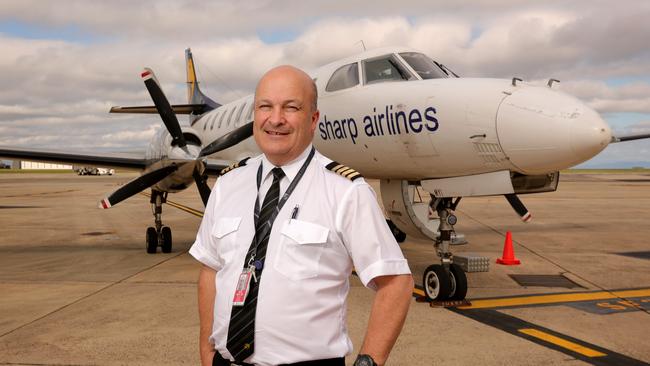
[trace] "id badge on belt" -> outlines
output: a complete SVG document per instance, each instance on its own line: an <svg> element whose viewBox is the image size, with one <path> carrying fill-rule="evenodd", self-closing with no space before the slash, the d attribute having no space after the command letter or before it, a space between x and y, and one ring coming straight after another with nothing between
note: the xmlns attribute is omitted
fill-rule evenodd
<svg viewBox="0 0 650 366"><path fill-rule="evenodd" d="M233 306L243 306L248 295L250 288L251 279L256 280L255 269L254 265L244 269L240 275L234 295L233 300Z"/></svg>

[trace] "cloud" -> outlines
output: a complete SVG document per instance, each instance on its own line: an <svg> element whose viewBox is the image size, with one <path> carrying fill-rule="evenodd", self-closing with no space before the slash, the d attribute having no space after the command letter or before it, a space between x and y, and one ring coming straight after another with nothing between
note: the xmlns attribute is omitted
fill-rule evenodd
<svg viewBox="0 0 650 366"><path fill-rule="evenodd" d="M53 3L23 0L0 2L0 72L4 84L0 94L0 144L48 147L69 147L68 141L80 148L91 149L101 144L106 148L141 148L152 133L151 124L160 124L158 116L107 115L112 105L148 105L152 103L139 75L144 66L153 68L171 103L184 103L186 98L183 49L192 46L202 89L215 100L225 103L251 93L259 77L272 66L288 63L311 69L362 50L361 39L368 48L400 45L419 49L463 76L510 78L518 76L528 80L546 80L551 77L562 80L559 88L576 96L601 113L632 112L650 115L650 83L639 81L613 86L606 82L612 78L650 80L650 53L646 38L650 31L650 2L633 0L622 6L613 6L607 1L552 1L523 4L515 0L376 2L371 3L355 0L344 2L255 1L235 3L227 1L68 1ZM48 39L34 39L8 27L1 27L5 21L52 31ZM285 42L265 43L258 35L285 30L296 37ZM90 35L90 41L81 42L56 29L68 29ZM120 142L108 144L113 137Z"/></svg>
<svg viewBox="0 0 650 366"><path fill-rule="evenodd" d="M106 134L101 137L101 140L105 142L112 142L116 141L125 142L140 142L147 141L152 138L156 131L160 126L157 124L149 124L146 130L138 131L118 131L120 132Z"/></svg>
<svg viewBox="0 0 650 366"><path fill-rule="evenodd" d="M569 82L567 85L563 85L563 89L571 94L576 96L584 101L590 106L601 113L616 112L628 112L645 113L650 114L650 84L643 82L635 82L618 86L610 86L605 81L585 80Z"/></svg>

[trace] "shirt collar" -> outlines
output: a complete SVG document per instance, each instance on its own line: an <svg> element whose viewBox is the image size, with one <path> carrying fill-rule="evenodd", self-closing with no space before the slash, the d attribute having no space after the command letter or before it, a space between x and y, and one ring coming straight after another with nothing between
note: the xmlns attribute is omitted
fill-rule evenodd
<svg viewBox="0 0 650 366"><path fill-rule="evenodd" d="M284 165L280 166L289 180L289 182L293 181L293 180L298 173L304 162L307 158L312 148L312 144L309 145L297 158L290 162ZM271 175L271 171L275 166L267 158L263 153L262 155L262 180L263 182Z"/></svg>

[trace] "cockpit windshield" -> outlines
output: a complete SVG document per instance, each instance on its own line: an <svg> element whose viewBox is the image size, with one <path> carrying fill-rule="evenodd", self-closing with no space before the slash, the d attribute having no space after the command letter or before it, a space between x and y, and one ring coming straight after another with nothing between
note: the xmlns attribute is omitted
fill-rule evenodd
<svg viewBox="0 0 650 366"><path fill-rule="evenodd" d="M363 61L365 83L368 84L391 81L399 81L414 80L417 78L410 73L406 67L399 61L395 55L387 55Z"/></svg>
<svg viewBox="0 0 650 366"><path fill-rule="evenodd" d="M418 74L423 79L448 78L452 76L447 71L434 61L425 55L417 52L405 52L399 54Z"/></svg>

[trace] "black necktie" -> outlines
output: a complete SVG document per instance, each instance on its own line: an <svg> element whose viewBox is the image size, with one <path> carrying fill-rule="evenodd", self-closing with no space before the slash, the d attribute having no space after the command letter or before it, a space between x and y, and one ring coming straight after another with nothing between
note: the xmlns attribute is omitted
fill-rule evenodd
<svg viewBox="0 0 650 366"><path fill-rule="evenodd" d="M227 343L227 348L234 358L236 362L241 362L254 353L254 342L255 318L258 292L261 275L261 269L263 269L267 246L273 222L269 220L273 212L278 209L278 205L280 188L280 180L285 175L281 168L276 167L272 171L273 177L273 181L264 199L260 212L259 217L256 217L256 232L244 262L244 268L247 268L251 257L255 252L255 261L261 263L262 267L255 271L257 279L251 281L248 295L243 306L233 306L229 325ZM268 229L264 230L266 226Z"/></svg>

